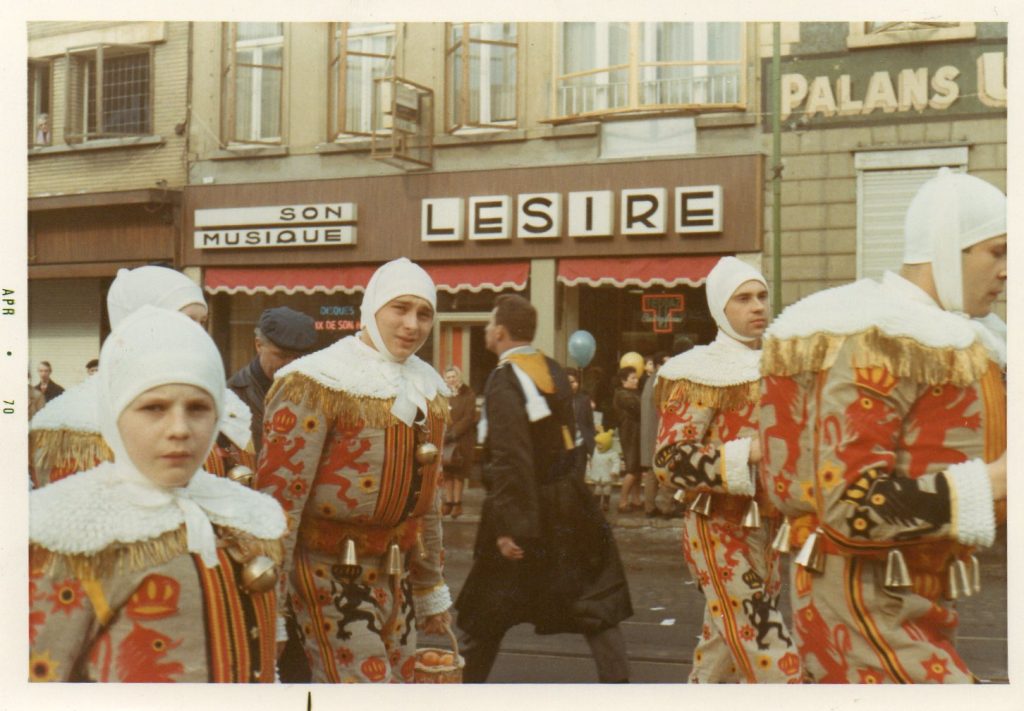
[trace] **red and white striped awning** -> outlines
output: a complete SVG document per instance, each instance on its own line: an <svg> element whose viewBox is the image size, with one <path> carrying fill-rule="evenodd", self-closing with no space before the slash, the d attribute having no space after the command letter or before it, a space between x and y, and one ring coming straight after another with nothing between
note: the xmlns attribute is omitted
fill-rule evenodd
<svg viewBox="0 0 1024 711"><path fill-rule="evenodd" d="M683 284L698 286L704 283L708 274L721 257L715 255L705 256L644 257L622 259L608 258L594 258L560 259L558 263L557 280L569 286L586 285L595 287L608 285L617 287L636 286L644 288L656 285L668 287Z"/></svg>
<svg viewBox="0 0 1024 711"><path fill-rule="evenodd" d="M340 265L332 267L271 267L265 268L233 267L210 267L205 270L204 287L209 294L312 294L355 293L363 291L373 273L379 265ZM529 262L523 261L505 262L470 262L422 265L431 276L439 290L454 293L461 291L479 292L485 290L500 291L504 289L523 290L526 286L529 275Z"/></svg>

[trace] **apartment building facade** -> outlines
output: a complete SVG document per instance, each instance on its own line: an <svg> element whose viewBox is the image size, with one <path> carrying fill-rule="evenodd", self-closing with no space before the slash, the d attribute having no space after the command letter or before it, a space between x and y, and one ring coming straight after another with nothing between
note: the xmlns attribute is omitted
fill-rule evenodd
<svg viewBox="0 0 1024 711"><path fill-rule="evenodd" d="M145 259L166 259L199 279L211 300L211 329L231 370L251 358L252 328L264 307L285 304L314 316L324 345L358 328L360 292L377 264L400 255L416 259L430 271L440 287L437 327L422 354L436 365L460 364L478 389L493 361L483 346L483 326L496 292L523 292L540 307L539 345L564 362L569 334L587 329L598 338L597 362L609 375L623 352L671 349L681 334L703 341L714 335L701 284L721 255L734 254L770 270L772 242L771 23L160 23L165 39L152 42L154 62L154 129L160 145L92 151L91 156L159 155L168 165L159 177L139 160L117 190L150 190L158 179L181 189L180 201L167 203L174 243L170 250L152 228ZM782 104L781 237L783 302L897 265L902 213L916 186L943 164L1006 186L1006 25L1001 23L782 23L781 25ZM31 198L66 190L59 162L79 159L74 147L55 155L30 147ZM52 56L53 115L60 115L66 49ZM89 273L100 292L110 273ZM156 213L152 201L136 212Z"/></svg>
<svg viewBox="0 0 1024 711"><path fill-rule="evenodd" d="M101 340L108 329L104 303L106 291L118 268L160 262L180 267L180 201L187 174L187 120L190 24L185 22L33 22L28 24L28 212L29 340L31 361L48 360L54 365L54 379L68 386L86 378L85 362L98 356Z"/></svg>

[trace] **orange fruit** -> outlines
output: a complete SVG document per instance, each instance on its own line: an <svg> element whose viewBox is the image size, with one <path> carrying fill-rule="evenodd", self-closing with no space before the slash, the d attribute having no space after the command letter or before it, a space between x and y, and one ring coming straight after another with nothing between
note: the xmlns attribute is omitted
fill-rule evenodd
<svg viewBox="0 0 1024 711"><path fill-rule="evenodd" d="M438 653L434 651L428 651L423 653L420 659L421 663L427 666L434 666L438 665L440 661L440 657Z"/></svg>
<svg viewBox="0 0 1024 711"><path fill-rule="evenodd" d="M440 654L440 658L439 662L441 665L450 666L453 664L453 655L450 653L446 653L441 655Z"/></svg>

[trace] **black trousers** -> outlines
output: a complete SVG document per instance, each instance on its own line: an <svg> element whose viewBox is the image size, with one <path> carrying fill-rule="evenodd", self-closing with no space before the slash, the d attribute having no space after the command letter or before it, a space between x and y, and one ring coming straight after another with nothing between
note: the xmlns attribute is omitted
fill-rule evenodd
<svg viewBox="0 0 1024 711"><path fill-rule="evenodd" d="M601 683L623 683L629 681L629 670L624 638L620 629L617 625L598 632L584 635L589 646L597 668L598 678ZM466 660L462 678L464 683L482 683L486 682L497 656L507 628L487 637L476 637L464 632L460 640L460 651Z"/></svg>

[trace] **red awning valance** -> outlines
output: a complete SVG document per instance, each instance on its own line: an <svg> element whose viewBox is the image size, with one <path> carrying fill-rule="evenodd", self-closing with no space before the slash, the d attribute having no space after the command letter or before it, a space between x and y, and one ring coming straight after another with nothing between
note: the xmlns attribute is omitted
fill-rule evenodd
<svg viewBox="0 0 1024 711"><path fill-rule="evenodd" d="M709 272L719 260L719 256L680 256L674 257L629 258L625 259L599 258L559 259L557 277L561 283L571 286L585 284L593 287L608 285L620 287L637 286L645 288L656 285L669 287L680 284L698 286L704 283Z"/></svg>
<svg viewBox="0 0 1024 711"><path fill-rule="evenodd" d="M363 291L373 273L379 265L345 265L333 267L282 267L260 268L210 267L205 270L204 285L207 293L246 294L302 293L307 294L355 293ZM525 289L529 274L529 263L524 261L483 263L476 262L423 265L440 290L452 293L463 291L479 292L485 289L496 291L508 288L519 290Z"/></svg>
<svg viewBox="0 0 1024 711"><path fill-rule="evenodd" d="M432 278L439 290L455 293L461 291L469 291L477 294L483 290L500 291L506 289L521 290L525 289L529 278L530 266L528 261L511 261L492 263L469 262L442 264L426 264L422 265Z"/></svg>

